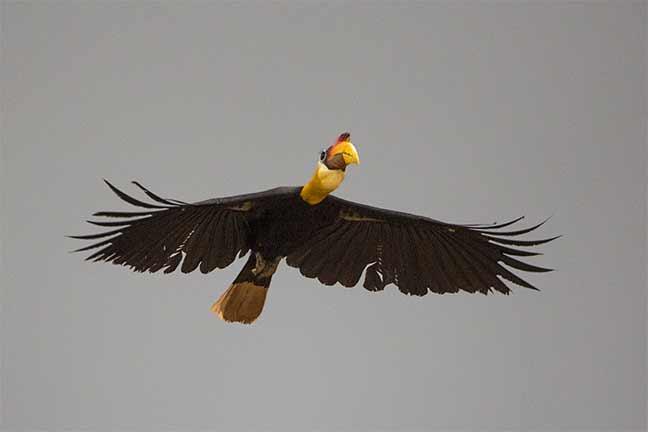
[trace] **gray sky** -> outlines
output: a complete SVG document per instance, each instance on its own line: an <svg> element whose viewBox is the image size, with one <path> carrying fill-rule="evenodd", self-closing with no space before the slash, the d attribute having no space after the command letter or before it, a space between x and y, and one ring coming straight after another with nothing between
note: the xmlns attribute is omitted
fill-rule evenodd
<svg viewBox="0 0 648 432"><path fill-rule="evenodd" d="M10 2L2 2L2 47L2 428L9 430L295 430L565 429L640 430L646 429L646 224L646 4L642 2L423 3L189 2L178 3ZM405 297L392 287L375 295L360 288L324 287L283 265L275 275L263 314L254 326L227 325L208 310L241 269L242 261L212 274L141 275L113 265L87 263L67 252L80 244L62 236L92 230L82 222L94 211L125 208L100 181L105 177L132 192L129 180L139 180L161 195L190 201L303 183L311 174L319 151L345 129L351 131L363 165L351 168L337 196L459 223L492 222L527 214L527 224L554 215L536 237L565 234L531 262L559 270L528 277L542 292L517 288L511 296L456 295Z"/></svg>

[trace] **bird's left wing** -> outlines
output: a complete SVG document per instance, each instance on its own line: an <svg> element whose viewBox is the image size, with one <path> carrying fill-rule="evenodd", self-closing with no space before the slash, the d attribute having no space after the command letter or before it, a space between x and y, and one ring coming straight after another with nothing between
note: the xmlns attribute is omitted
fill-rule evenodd
<svg viewBox="0 0 648 432"><path fill-rule="evenodd" d="M329 286L338 282L347 287L355 286L365 272L363 286L369 291L379 291L392 282L403 293L422 296L429 292L442 293L462 291L487 293L493 290L506 294L511 290L499 277L525 287L535 289L532 285L513 273L509 268L531 272L543 272L547 269L528 264L512 257L539 255L517 248L538 245L552 240L557 237L540 240L523 240L512 238L530 232L541 225L514 231L500 231L522 218L498 225L462 225L450 224L419 216L364 205L330 196L317 207L322 223L316 234L287 257L287 264L299 268L304 276L314 278Z"/></svg>
<svg viewBox="0 0 648 432"><path fill-rule="evenodd" d="M167 274L179 268L186 274L198 268L204 273L228 266L236 257L245 255L251 246L249 224L262 209L265 202L296 194L296 188L279 188L263 192L209 200L191 204L175 200L162 198L137 183L133 182L150 198L151 202L141 201L128 195L106 181L111 190L120 198L130 204L145 210L134 212L97 212L94 216L112 218L116 221L87 221L94 225L111 228L105 232L94 234L70 237L85 240L99 240L76 251L97 250L85 259L96 261L105 261L127 266L138 272L163 270Z"/></svg>

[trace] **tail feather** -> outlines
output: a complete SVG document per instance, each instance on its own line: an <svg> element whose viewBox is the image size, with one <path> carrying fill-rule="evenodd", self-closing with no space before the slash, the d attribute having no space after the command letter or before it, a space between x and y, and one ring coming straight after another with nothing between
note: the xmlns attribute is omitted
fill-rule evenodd
<svg viewBox="0 0 648 432"><path fill-rule="evenodd" d="M253 323L261 313L264 305L268 289L267 287L255 285L251 282L244 282L240 283L233 283L220 297L210 309L226 322L238 322L248 324Z"/></svg>
<svg viewBox="0 0 648 432"><path fill-rule="evenodd" d="M262 312L272 276L278 264L278 260L268 263L263 260L258 258L255 253L251 253L249 258L242 270L232 284L220 297L213 305L211 310L226 322L237 322L247 324L254 322ZM260 264L262 268L255 268Z"/></svg>

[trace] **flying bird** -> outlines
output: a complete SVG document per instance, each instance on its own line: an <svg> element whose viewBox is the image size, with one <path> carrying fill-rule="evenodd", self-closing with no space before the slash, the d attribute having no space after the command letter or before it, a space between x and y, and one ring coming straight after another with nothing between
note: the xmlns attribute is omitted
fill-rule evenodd
<svg viewBox="0 0 648 432"><path fill-rule="evenodd" d="M430 292L442 294L462 291L487 294L494 291L509 295L510 289L503 280L531 289L537 289L510 270L542 272L551 270L523 262L517 258L539 255L519 248L540 245L560 236L538 240L524 240L517 237L536 229L543 223L524 229L501 231L523 218L500 224L464 225L447 223L421 216L374 207L338 198L330 194L344 181L347 166L361 163L349 133L342 133L330 147L320 152L314 173L306 185L295 187L280 187L261 192L213 199L191 203L160 197L137 182L133 182L150 200L142 201L126 194L107 181L107 185L121 200L145 210L129 212L101 211L93 216L112 218L87 222L110 230L94 234L71 237L95 242L74 252L96 250L86 260L110 262L128 267L138 272L172 272L179 268L184 274L199 269L203 274L229 266L235 259L249 255L243 268L230 286L212 306L212 311L227 322L253 323L261 313L272 278L282 260L309 278L316 278L325 285L357 286L364 273L362 286L369 291L380 291L392 283L404 294L422 296Z"/></svg>

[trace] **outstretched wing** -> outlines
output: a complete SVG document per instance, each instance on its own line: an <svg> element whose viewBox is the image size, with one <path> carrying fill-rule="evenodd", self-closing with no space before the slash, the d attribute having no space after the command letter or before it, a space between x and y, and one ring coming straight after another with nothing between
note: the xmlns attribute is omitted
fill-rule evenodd
<svg viewBox="0 0 648 432"><path fill-rule="evenodd" d="M329 196L320 206L322 226L312 238L287 257L287 264L298 268L305 277L315 278L327 285L339 283L347 287L355 286L365 272L363 286L369 291L379 291L392 282L403 293L422 296L429 291L437 293L452 293L460 291L487 293L494 290L508 295L510 289L500 278L531 289L536 288L512 272L509 268L530 272L544 272L550 270L522 262L515 257L526 257L540 254L521 250L517 247L533 246L548 242L558 237L539 240L522 240L513 238L537 229L542 223L529 228L512 231L500 230L517 222L522 218L498 225L460 225L450 224L419 216L372 207Z"/></svg>
<svg viewBox="0 0 648 432"><path fill-rule="evenodd" d="M175 200L161 198L138 183L133 182L150 198L151 202L143 202L124 193L106 181L111 190L127 203L146 210L135 212L98 212L93 216L115 218L117 221L87 221L91 224L112 229L101 233L69 237L86 240L99 240L76 251L98 250L88 256L86 260L105 261L130 267L135 271L156 272L163 269L166 274L179 268L185 273L191 272L199 267L201 272L207 273L217 268L224 268L234 261L237 255L244 256L250 248L250 222L262 209L267 200L294 193L293 188L279 188L263 192L209 200L191 204Z"/></svg>

